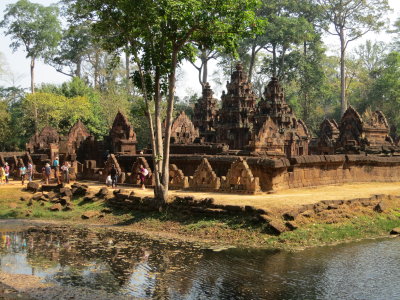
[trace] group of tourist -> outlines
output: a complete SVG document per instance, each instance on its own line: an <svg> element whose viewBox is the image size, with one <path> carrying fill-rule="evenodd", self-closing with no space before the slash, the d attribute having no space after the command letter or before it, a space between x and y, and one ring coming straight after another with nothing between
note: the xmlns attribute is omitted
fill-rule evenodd
<svg viewBox="0 0 400 300"><path fill-rule="evenodd" d="M52 171L53 168L54 172L54 176L57 182L57 184L61 184L61 182L65 183L69 183L70 181L70 170L71 166L68 161L64 161L64 164L60 167L59 157L55 157L51 165L48 163L44 164L46 165L42 168L43 181L47 184L49 184L50 179ZM60 173L60 169L62 174L62 178L61 179Z"/></svg>
<svg viewBox="0 0 400 300"><path fill-rule="evenodd" d="M4 166L0 166L0 184L9 183L9 176L10 168L7 162L6 162Z"/></svg>
<svg viewBox="0 0 400 300"><path fill-rule="evenodd" d="M52 171L53 168L54 172L54 176L58 184L62 182L66 183L70 183L70 172L71 166L68 161L64 162L60 168L59 158L57 156L53 161L51 166L48 162L42 169L42 178L44 183L49 184ZM22 185L24 185L26 180L30 182L33 180L34 168L30 161L26 166L22 162L18 167L19 175ZM4 165L0 165L0 184L8 184L9 182L10 175L12 171L9 164L5 161Z"/></svg>
<svg viewBox="0 0 400 300"><path fill-rule="evenodd" d="M106 185L115 188L117 184L119 174L117 169L113 163L112 165L108 175L106 179ZM148 175L149 175L149 171L141 164L139 167L138 174L137 174L139 181L140 179L140 184L142 189L145 189L145 181Z"/></svg>
<svg viewBox="0 0 400 300"><path fill-rule="evenodd" d="M31 162L28 162L27 166L23 165L25 164L20 164L19 167L19 174L22 184L24 184L27 178L29 182L32 181L33 171L33 166ZM10 172L10 168L9 164L5 161L4 166L0 165L0 184L8 184L9 182Z"/></svg>

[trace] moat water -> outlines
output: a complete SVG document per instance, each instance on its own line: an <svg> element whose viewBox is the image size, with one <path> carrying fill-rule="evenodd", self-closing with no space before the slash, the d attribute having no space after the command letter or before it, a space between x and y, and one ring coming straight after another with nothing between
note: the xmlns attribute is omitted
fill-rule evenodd
<svg viewBox="0 0 400 300"><path fill-rule="evenodd" d="M100 229L79 228L63 226L44 226L27 227L24 223L17 226L15 222L0 221L0 270L7 273L36 275L42 278L44 282L54 282L62 285L83 286L142 299L400 299L400 238L367 241L328 247L320 247L293 253L282 251L273 251L241 249L206 249L186 243L152 240L136 234Z"/></svg>

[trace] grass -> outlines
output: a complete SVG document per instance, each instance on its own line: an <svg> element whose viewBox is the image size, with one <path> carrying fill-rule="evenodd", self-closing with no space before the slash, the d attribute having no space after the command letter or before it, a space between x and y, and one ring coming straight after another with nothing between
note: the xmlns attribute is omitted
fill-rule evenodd
<svg viewBox="0 0 400 300"><path fill-rule="evenodd" d="M294 231L282 233L279 237L265 233L265 226L240 216L230 216L210 217L182 214L170 211L158 212L127 211L115 210L110 214L101 219L90 219L87 223L100 222L109 225L123 225L125 229L145 232L154 235L167 235L186 240L221 245L232 245L250 247L293 249L331 244L368 238L387 236L391 229L395 227L400 227L400 214L399 210L394 209L384 214L374 213L367 215L359 215L345 221L333 224L315 223L304 225ZM46 203L42 207L38 202L34 201L32 206L27 206L27 202L20 201L19 197L32 194L21 191L19 187L2 187L0 189L0 218L22 218L67 221L82 221L81 216L83 212L90 210L101 211L105 206L104 202L84 202L81 198L73 199L74 209L70 211L53 212L49 210L51 203ZM26 216L27 210L31 211L30 216Z"/></svg>
<svg viewBox="0 0 400 300"><path fill-rule="evenodd" d="M44 202L44 206L40 205L37 201L33 201L33 206L28 206L26 201L22 201L19 199L23 196L32 196L32 193L21 191L21 187L15 187L12 186L8 187L0 187L0 218L4 219L9 218L22 218L37 219L60 220L69 220L80 219L83 212L90 210L100 210L104 208L104 202L84 203L81 198L73 199L74 209L71 211L65 211L55 212L48 210L54 203ZM25 216L29 210L30 216Z"/></svg>
<svg viewBox="0 0 400 300"><path fill-rule="evenodd" d="M267 242L272 247L286 248L301 247L307 247L318 246L371 238L386 236L394 227L400 227L400 215L398 211L393 210L385 214L376 213L371 216L359 216L345 222L334 224L310 224L293 231L284 233L278 237L270 237Z"/></svg>

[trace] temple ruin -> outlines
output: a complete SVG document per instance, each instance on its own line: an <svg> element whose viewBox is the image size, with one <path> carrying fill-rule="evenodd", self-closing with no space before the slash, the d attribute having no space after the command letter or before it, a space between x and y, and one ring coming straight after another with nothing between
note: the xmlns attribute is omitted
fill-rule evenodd
<svg viewBox="0 0 400 300"><path fill-rule="evenodd" d="M351 105L339 121L327 119L323 120L317 137L312 137L305 123L295 115L285 98L284 89L276 78L272 78L259 100L240 63L233 72L220 101L216 99L209 84L204 84L202 96L195 105L192 117L181 111L172 123L169 184L170 188L237 193L252 193L269 192L281 189L360 181L400 181L400 150L398 143L400 139L381 111L367 111L360 115ZM16 175L17 164L33 162L38 177L44 164L59 156L61 163L66 160L72 163L72 172L77 178L104 182L112 163L117 167L119 183L138 185L139 180L137 176L140 164L150 171L145 183L148 187L154 185L154 162L150 149L137 149L137 137L134 128L125 115L119 110L107 136L97 141L82 122L78 121L64 137L53 128L47 127L30 139L26 147L26 152L0 153L0 165L7 161Z"/></svg>

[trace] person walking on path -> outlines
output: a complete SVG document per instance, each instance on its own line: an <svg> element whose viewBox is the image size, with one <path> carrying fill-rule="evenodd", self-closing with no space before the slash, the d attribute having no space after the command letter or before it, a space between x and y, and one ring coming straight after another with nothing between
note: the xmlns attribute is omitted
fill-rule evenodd
<svg viewBox="0 0 400 300"><path fill-rule="evenodd" d="M33 166L31 162L28 162L27 171L27 175L29 183L30 182L32 181L33 173Z"/></svg>
<svg viewBox="0 0 400 300"><path fill-rule="evenodd" d="M6 180L5 175L5 171L3 166L0 166L0 184L4 184L5 182L5 178Z"/></svg>
<svg viewBox="0 0 400 300"><path fill-rule="evenodd" d="M56 156L53 162L53 167L55 172L55 176L57 184L60 184L59 167L59 158L57 157Z"/></svg>
<svg viewBox="0 0 400 300"><path fill-rule="evenodd" d="M139 176L142 190L143 189L145 189L145 180L147 176L149 173L149 171L142 165L140 165L139 170Z"/></svg>
<svg viewBox="0 0 400 300"><path fill-rule="evenodd" d="M117 187L116 186L117 176L117 172L118 174L116 167L115 169L115 165L113 164L110 171L111 181L112 181L111 186L113 188Z"/></svg>
<svg viewBox="0 0 400 300"><path fill-rule="evenodd" d="M63 182L68 184L70 183L69 172L70 166L68 162L66 160L62 166L61 165L61 169L63 176Z"/></svg>
<svg viewBox="0 0 400 300"><path fill-rule="evenodd" d="M8 185L9 181L9 177L10 167L6 161L4 169L5 173L5 183L7 183Z"/></svg>
<svg viewBox="0 0 400 300"><path fill-rule="evenodd" d="M20 174L22 185L24 185L26 174L27 169L26 169L25 165L22 164L19 169L20 170Z"/></svg>
<svg viewBox="0 0 400 300"><path fill-rule="evenodd" d="M49 163L46 163L45 167L44 167L45 183L48 184L49 184L49 181L51 172L51 168Z"/></svg>

